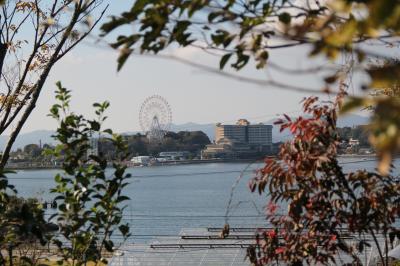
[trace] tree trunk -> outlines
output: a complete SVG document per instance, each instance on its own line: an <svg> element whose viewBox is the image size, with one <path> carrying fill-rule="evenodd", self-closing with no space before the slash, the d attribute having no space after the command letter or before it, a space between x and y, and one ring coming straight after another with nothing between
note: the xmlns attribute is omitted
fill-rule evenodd
<svg viewBox="0 0 400 266"><path fill-rule="evenodd" d="M8 50L8 48L7 44L5 44L0 41L0 81L2 77L2 72L5 58Z"/></svg>
<svg viewBox="0 0 400 266"><path fill-rule="evenodd" d="M0 159L0 170L4 169L8 161L12 146L29 116L35 107L41 91L48 76L52 67L53 67L57 60L62 48L69 37L73 29L79 18L79 9L75 8L75 10L72 18L59 43L47 65L41 74L38 81L36 83L34 90L32 94L31 99L17 124L15 129L12 132Z"/></svg>

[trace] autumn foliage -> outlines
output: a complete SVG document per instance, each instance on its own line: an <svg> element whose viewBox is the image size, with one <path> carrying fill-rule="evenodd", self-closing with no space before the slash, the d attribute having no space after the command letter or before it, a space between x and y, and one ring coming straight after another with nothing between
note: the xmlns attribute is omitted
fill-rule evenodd
<svg viewBox="0 0 400 266"><path fill-rule="evenodd" d="M293 119L287 116L276 122L283 130L290 130L294 138L282 145L277 159L267 159L264 166L250 184L250 190L269 195L269 202L266 209L268 221L274 229L258 231L256 241L256 245L248 251L250 260L256 265L263 265L277 260L296 264L304 262L311 263L337 263L337 253L349 255L355 264L361 265L360 253L367 247L373 246L378 249L382 262L386 266L385 253L388 249L378 242L377 235L382 235L388 245L399 233L393 224L400 213L400 186L392 175L382 176L376 172L369 172L362 170L350 173L344 172L337 158L337 147L340 140L336 130L337 112L346 93L341 92L334 103L319 104L317 96L304 99L303 106L305 116ZM351 241L346 241L353 235L359 236Z"/></svg>

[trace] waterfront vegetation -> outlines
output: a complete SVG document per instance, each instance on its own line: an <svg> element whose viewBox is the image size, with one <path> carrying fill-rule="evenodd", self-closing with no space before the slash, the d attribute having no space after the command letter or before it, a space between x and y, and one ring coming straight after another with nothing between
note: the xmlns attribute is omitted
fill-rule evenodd
<svg viewBox="0 0 400 266"><path fill-rule="evenodd" d="M188 152L187 159L200 158L201 151L210 141L207 135L201 131L181 131L179 132L167 132L163 141L154 143L150 142L148 138L144 135L139 133L132 135L122 135L123 140L126 144L129 155L125 162L128 163L131 158L135 156L152 156L157 157L160 152L174 152L179 151ZM8 167L15 169L38 168L59 168L62 163L62 158L58 158L44 151L56 148L51 144L43 144L43 146L32 143L11 152ZM97 142L96 148L90 147L96 154L101 153L107 160L110 163L117 158L117 152L114 145L108 138L100 136L94 136L93 140Z"/></svg>
<svg viewBox="0 0 400 266"><path fill-rule="evenodd" d="M132 135L126 134L122 136L127 145L129 156L128 160L135 156L149 156L158 157L160 152L172 152L181 151L188 152L187 159L201 159L201 152L207 145L211 143L209 138L203 131L180 131L178 132L167 132L162 142L151 143L145 135L139 133ZM11 152L8 166L14 169L23 168L21 169L38 168L56 168L60 167L61 163L57 158L44 152L49 149L53 149L55 145L44 143L42 146L34 143L26 145ZM349 127L337 128L340 143L338 152L341 154L347 154L374 155L374 152L368 140L369 129L367 125L361 125L354 127ZM105 138L98 138L98 145L95 152L99 152L103 154L108 162L112 162L116 153L113 145ZM355 145L348 144L352 139L360 142ZM274 150L267 155L277 155L279 150ZM260 153L260 159L265 154ZM279 143L273 143L274 146Z"/></svg>
<svg viewBox="0 0 400 266"><path fill-rule="evenodd" d="M209 137L203 131L182 131L178 132L166 132L166 133L162 142L150 142L146 135L138 133L134 135L128 135L124 136L124 139L127 144L129 153L133 156L141 156L145 155L154 156L158 156L160 152L166 152L183 151L188 152L190 158L200 157L200 153L210 141ZM103 153L109 160L113 159L115 151L108 145L107 141L100 139L99 146L99 151Z"/></svg>
<svg viewBox="0 0 400 266"><path fill-rule="evenodd" d="M62 161L61 167L62 172L55 176L55 186L50 191L54 198L51 204L53 211L50 217L45 217L44 204L36 199L25 199L14 196L17 190L8 183L6 172L1 176L0 213L0 263L13 265L14 260L17 265L39 265L58 262L58 265L81 265L91 262L97 265L107 264L107 259L116 249L112 236L118 231L124 240L130 236L129 225L122 221L123 216L124 204L130 198L122 194L123 188L127 185L130 174L125 173L126 166L121 164L128 156L127 147L120 135L113 133L111 129L103 129L102 125L106 119L104 113L109 106L108 102L94 104L96 119L89 120L72 112L69 107L71 95L59 82L56 94L57 103L51 108L50 115L60 124L54 137L58 142L57 146L46 150L46 154ZM90 138L102 136L111 143L115 151L115 156L112 168L108 169L107 159L103 156L89 153L90 145ZM54 257L52 261L42 261L47 257ZM106 174L106 169L112 173Z"/></svg>

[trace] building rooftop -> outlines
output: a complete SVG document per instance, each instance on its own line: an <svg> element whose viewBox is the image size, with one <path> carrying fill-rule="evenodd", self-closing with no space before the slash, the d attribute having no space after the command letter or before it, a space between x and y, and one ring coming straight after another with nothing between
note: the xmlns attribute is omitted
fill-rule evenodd
<svg viewBox="0 0 400 266"><path fill-rule="evenodd" d="M254 125L265 125L265 124L261 122L253 124L252 124L246 119L240 119L234 124L229 124L219 123L221 122L216 123L216 126L231 125L247 126Z"/></svg>

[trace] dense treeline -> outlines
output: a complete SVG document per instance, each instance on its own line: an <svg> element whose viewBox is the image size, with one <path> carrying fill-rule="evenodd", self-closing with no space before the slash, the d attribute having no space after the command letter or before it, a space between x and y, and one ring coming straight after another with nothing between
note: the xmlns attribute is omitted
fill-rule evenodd
<svg viewBox="0 0 400 266"><path fill-rule="evenodd" d="M128 146L128 151L131 156L148 155L157 156L160 152L167 151L189 151L193 157L197 156L200 152L208 144L210 144L210 140L204 132L200 131L181 131L177 133L173 132L166 133L164 140L159 143L150 143L147 137L139 133L132 135L126 135L124 138ZM53 160L55 159L43 153L47 149L52 148L52 146L48 144L41 146L37 144L27 144L24 148L13 151L10 155L10 157L13 162L25 161L44 162ZM98 147L99 152L103 153L107 159L112 160L115 156L115 149L111 142L110 142L105 138L100 138Z"/></svg>
<svg viewBox="0 0 400 266"><path fill-rule="evenodd" d="M353 127L349 127L337 128L338 133L340 138L340 140L348 142L351 139L355 139L359 140L360 146L363 147L370 147L370 143L369 142L368 137L370 133L367 125L360 125Z"/></svg>
<svg viewBox="0 0 400 266"><path fill-rule="evenodd" d="M48 162L53 160L55 159L50 156L45 154L45 150L54 148L55 147L49 144L44 144L43 146L36 144L29 144L25 146L23 147L25 148L20 148L10 153L10 161L13 162L22 162L26 161L39 162Z"/></svg>
<svg viewBox="0 0 400 266"><path fill-rule="evenodd" d="M147 137L139 133L132 135L126 135L124 137L128 145L128 151L131 156L150 155L157 156L160 152L167 151L188 151L194 156L198 155L200 150L204 149L207 144L210 144L210 140L204 132L200 131L182 131L178 132L167 132L164 139L161 143L150 143ZM36 144L28 144L22 149L18 149L10 154L12 161L47 161L52 159L42 153L46 149L51 148L51 145L45 143L42 147ZM341 141L349 142L350 139L358 139L361 147L370 147L368 137L369 133L367 125L359 125L354 127L349 127L337 128L338 133ZM107 158L112 159L115 153L113 149L113 145L104 139L100 139L99 144L99 151L103 153Z"/></svg>
<svg viewBox="0 0 400 266"><path fill-rule="evenodd" d="M196 156L207 144L210 144L210 140L204 132L200 131L181 131L177 133L173 132L167 132L162 142L156 143L150 143L147 137L139 133L135 135L124 136L128 146L128 151L132 156L147 155L151 155L155 156L164 151L186 151L191 152L192 156ZM102 139L101 139L99 143L99 151L106 155L110 160L113 156L114 152L112 148L108 142Z"/></svg>

